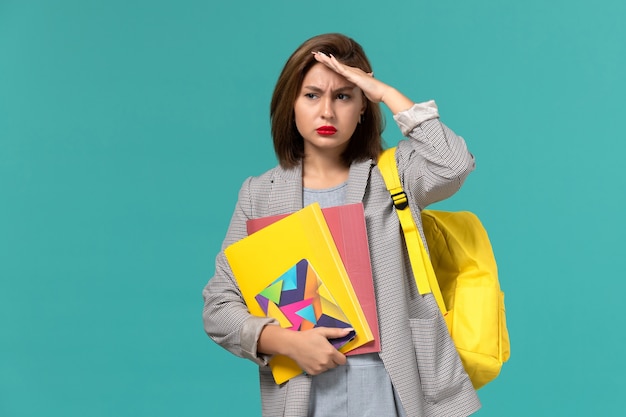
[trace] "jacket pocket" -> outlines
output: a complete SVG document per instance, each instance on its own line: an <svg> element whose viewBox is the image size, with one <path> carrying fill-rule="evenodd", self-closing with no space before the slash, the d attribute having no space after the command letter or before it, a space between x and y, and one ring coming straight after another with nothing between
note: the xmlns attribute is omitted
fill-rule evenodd
<svg viewBox="0 0 626 417"><path fill-rule="evenodd" d="M410 319L410 325L422 388L425 400L430 403L437 403L460 392L468 378L453 342L450 337L443 317L437 317L430 319Z"/></svg>

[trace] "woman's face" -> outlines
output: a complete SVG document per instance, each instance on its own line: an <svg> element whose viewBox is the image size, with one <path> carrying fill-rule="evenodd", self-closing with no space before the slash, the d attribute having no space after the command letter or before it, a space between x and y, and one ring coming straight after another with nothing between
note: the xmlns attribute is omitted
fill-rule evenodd
<svg viewBox="0 0 626 417"><path fill-rule="evenodd" d="M364 110L366 105L365 100L360 89L332 70L320 63L316 63L307 73L303 80L302 86L294 105L296 127L304 140L304 152L306 156L331 152L339 156L346 148Z"/></svg>

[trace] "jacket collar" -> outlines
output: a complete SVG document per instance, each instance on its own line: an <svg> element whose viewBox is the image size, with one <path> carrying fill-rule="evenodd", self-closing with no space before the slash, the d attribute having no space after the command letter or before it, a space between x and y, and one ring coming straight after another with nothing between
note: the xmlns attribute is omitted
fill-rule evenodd
<svg viewBox="0 0 626 417"><path fill-rule="evenodd" d="M275 171L275 175L270 179L273 182L272 193L273 194L269 200L269 211L272 213L287 213L297 211L303 207L302 194L303 194L302 179L302 163L292 168L286 169L279 165ZM376 163L371 159L359 162L354 162L350 167L346 197L346 204L358 203L362 201L369 179L372 166ZM284 196L289 196L289 198L284 198Z"/></svg>

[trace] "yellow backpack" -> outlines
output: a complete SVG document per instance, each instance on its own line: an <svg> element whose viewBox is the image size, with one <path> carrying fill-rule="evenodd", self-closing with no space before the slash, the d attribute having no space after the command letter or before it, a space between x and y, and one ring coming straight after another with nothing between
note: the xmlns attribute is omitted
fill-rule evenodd
<svg viewBox="0 0 626 417"><path fill-rule="evenodd" d="M421 295L432 292L440 308L465 369L477 390L498 376L503 363L510 358L510 344L505 317L504 296L499 284L496 263L488 236L479 219L471 212L449 212L424 209L421 214L424 232L430 253L425 248L408 206L408 201L400 183L395 158L395 148L385 150L379 159L378 165L395 205L402 227L416 283Z"/></svg>

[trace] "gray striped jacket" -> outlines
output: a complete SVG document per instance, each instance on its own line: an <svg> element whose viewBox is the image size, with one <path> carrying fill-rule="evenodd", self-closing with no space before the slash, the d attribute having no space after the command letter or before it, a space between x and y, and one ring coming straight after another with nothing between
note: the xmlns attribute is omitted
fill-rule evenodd
<svg viewBox="0 0 626 417"><path fill-rule="evenodd" d="M480 403L468 377L463 368L442 316L431 294L420 296L417 290L404 244L397 216L375 161L369 160L352 164L349 175L346 203L364 203L378 312L381 344L381 358L408 416L468 416L480 408ZM265 358L256 352L256 345L261 329L273 319L250 317L222 251L217 256L215 274L203 290L205 305L203 313L205 330L214 341L234 354L251 360L259 364L263 416L307 417L310 377L302 374L281 385L275 384ZM474 158L468 151L464 141L439 121L435 109L435 116L423 117L424 105L416 105L413 109L393 116L408 140L399 141L396 156L402 182L421 230L419 210L456 192L474 167ZM243 185L222 249L246 236L246 220L254 218L292 212L302 208L302 180L301 167L286 170L279 166L258 177L249 178Z"/></svg>

